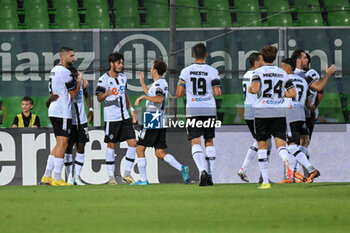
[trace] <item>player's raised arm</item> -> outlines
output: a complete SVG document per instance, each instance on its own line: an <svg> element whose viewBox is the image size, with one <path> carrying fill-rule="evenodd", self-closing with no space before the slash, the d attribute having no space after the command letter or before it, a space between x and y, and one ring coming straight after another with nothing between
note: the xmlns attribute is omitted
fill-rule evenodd
<svg viewBox="0 0 350 233"><path fill-rule="evenodd" d="M138 72L138 73L140 77L140 83L142 87L145 94L147 95L149 89L148 88L144 81L144 74L142 72Z"/></svg>
<svg viewBox="0 0 350 233"><path fill-rule="evenodd" d="M328 80L332 75L335 72L336 68L334 64L329 67L327 64L326 73L323 78L318 81L315 81L309 86L313 89L319 92L322 91L328 81ZM310 76L309 78L311 78Z"/></svg>

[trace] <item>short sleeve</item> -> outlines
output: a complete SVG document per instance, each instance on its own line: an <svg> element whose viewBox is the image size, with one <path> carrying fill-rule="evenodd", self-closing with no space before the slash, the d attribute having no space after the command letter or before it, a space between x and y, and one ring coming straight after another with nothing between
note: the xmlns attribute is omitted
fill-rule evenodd
<svg viewBox="0 0 350 233"><path fill-rule="evenodd" d="M285 87L287 90L288 90L295 87L294 86L294 85L292 80L290 79L286 82Z"/></svg>
<svg viewBox="0 0 350 233"><path fill-rule="evenodd" d="M179 81L178 80L178 85L181 86L186 87L186 81L185 74L185 70L183 69L180 74Z"/></svg>
<svg viewBox="0 0 350 233"><path fill-rule="evenodd" d="M100 93L103 94L106 92L105 82L103 81L103 77L100 77L98 80L97 86L96 89L96 95Z"/></svg>
<svg viewBox="0 0 350 233"><path fill-rule="evenodd" d="M252 77L252 82L261 82L261 79L258 74L255 73Z"/></svg>

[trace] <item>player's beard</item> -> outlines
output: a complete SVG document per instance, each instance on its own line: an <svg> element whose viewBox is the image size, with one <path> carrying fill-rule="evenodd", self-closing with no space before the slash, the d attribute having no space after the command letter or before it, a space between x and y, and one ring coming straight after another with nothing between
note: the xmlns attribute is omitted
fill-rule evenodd
<svg viewBox="0 0 350 233"><path fill-rule="evenodd" d="M68 67L72 67L73 66L73 62L66 62L67 66Z"/></svg>

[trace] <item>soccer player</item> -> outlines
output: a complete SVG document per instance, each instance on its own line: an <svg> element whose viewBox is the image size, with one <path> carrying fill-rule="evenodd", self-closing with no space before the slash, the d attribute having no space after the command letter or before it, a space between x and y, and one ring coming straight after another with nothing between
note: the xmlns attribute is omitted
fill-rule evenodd
<svg viewBox="0 0 350 233"><path fill-rule="evenodd" d="M109 184L113 185L117 184L114 173L115 171L115 159L114 155L116 143L120 142L127 141L128 147L126 154L125 172L122 178L122 182L127 183L133 183L134 181L131 175L131 170L135 161L136 151L136 136L132 124L137 121L137 116L127 94L127 77L122 72L124 58L122 54L115 52L109 55L108 59L110 70L99 78L96 90L97 98L99 102L104 102L105 139L103 140L107 143L106 158L107 169L109 177ZM133 119L131 121L128 111L129 108Z"/></svg>
<svg viewBox="0 0 350 233"><path fill-rule="evenodd" d="M265 46L261 51L265 64L265 65L255 70L251 84L248 89L249 93L258 94L258 99L255 105L255 120L256 139L258 142L258 158L260 170L263 178L263 182L259 189L267 189L271 188L268 177L267 142L271 135L274 136L276 147L280 156L283 160L283 164L285 169L285 176L287 176L289 180L292 179L292 172L289 166L289 161L291 157L286 147L286 116L284 106L284 97L296 97L295 89L291 80L289 80L286 72L273 64L277 54L277 48L273 46Z"/></svg>
<svg viewBox="0 0 350 233"><path fill-rule="evenodd" d="M188 166L184 166L178 162L174 156L168 153L165 153L164 149L167 148L166 141L166 130L161 124L161 128L151 129L143 128L138 141L137 151L138 163L137 161L140 176L140 180L130 185L148 185L146 170L146 164L145 151L146 147L154 147L155 151L155 154L158 158L163 160L176 169L181 173L185 184L188 184L190 180ZM168 94L168 85L166 81L162 76L166 71L167 67L166 63L160 60L156 59L151 68L150 72L154 81L150 88L148 88L144 81L144 74L140 72L140 83L146 95L142 95L136 100L135 105L136 107L144 98L146 101L146 111L157 112L154 114L160 114L161 118L165 120L166 118L165 112Z"/></svg>
<svg viewBox="0 0 350 233"><path fill-rule="evenodd" d="M313 69L309 70L309 66L310 60L309 60L305 51L301 49L293 51L292 58L296 61L296 65L295 74L296 74L304 78L308 77L314 80L309 86L309 90L307 100L305 107L306 121L307 131L303 131L299 148L300 152L301 150L309 159L309 154L307 148L310 143L311 137L318 112L317 106L321 100L316 97L322 95L323 89L326 84L331 76L335 71L335 65L331 65L330 67L326 66L326 73L321 80L318 73ZM304 70L308 70L307 72ZM319 100L317 104L317 100Z"/></svg>
<svg viewBox="0 0 350 233"><path fill-rule="evenodd" d="M294 172L295 162L297 161L305 167L308 171L310 175L310 179L306 179L303 175L296 172L294 173L294 177L299 179L303 182L311 183L315 177L321 176L318 170L314 168L303 152L298 149L300 142L300 136L302 132L306 130L304 105L306 101L308 89L309 85L313 82L313 79L309 77L305 79L295 74L294 75L295 65L296 67L295 60L291 58L288 58L282 61L282 69L289 75L289 79L293 81L293 83L296 89L296 98L287 98L287 103L288 107L286 110L287 123L288 135L288 149L291 154L295 157L296 161L291 161L291 166ZM281 183L287 183L292 182L284 178L284 181Z"/></svg>
<svg viewBox="0 0 350 233"><path fill-rule="evenodd" d="M24 98L23 96L21 103L22 113L16 115L14 119L12 128L22 128L26 127L35 128L40 127L40 121L39 117L32 113L31 114L31 110L33 107L33 100L31 97L27 96L25 96Z"/></svg>
<svg viewBox="0 0 350 233"><path fill-rule="evenodd" d="M81 84L79 92L77 96L73 99L72 110L72 128L67 150L66 150L64 163L66 168L66 172L68 176L67 183L74 185L86 185L80 180L80 175L84 162L84 158L85 156L84 151L86 142L89 142L88 127L88 120L89 118L89 123L91 123L93 119L93 112L91 100L90 96L87 89L89 83L85 80ZM70 70L74 79L77 79L79 75L78 71L73 67L67 68ZM75 143L76 147L76 155L74 165L74 178L73 175L73 165L72 150ZM83 94L89 108L88 118L86 116Z"/></svg>
<svg viewBox="0 0 350 233"><path fill-rule="evenodd" d="M250 85L254 74L254 70L264 65L263 56L259 53L252 53L249 57L249 62L251 66L251 69L247 71L243 77L242 85L244 97L244 118L249 129L254 139L254 143L248 150L244 161L240 169L237 174L244 182L249 182L246 172L251 161L256 157L258 150L258 145L255 139L254 126L254 105L257 100L256 94L249 93L248 88ZM267 153L269 158L271 147L271 141L269 140Z"/></svg>
<svg viewBox="0 0 350 233"><path fill-rule="evenodd" d="M192 155L198 169L200 176L199 186L213 185L212 177L214 169L216 154L213 139L215 136L215 127L211 125L206 128L197 126L202 124L207 121L212 122L216 120L216 104L214 96L221 96L221 89L220 78L216 69L206 64L205 63L207 55L206 46L202 43L198 43L193 48L193 55L195 59L195 63L185 68L181 71L176 93L178 98L186 95L186 111L187 121L195 122L194 126L189 124L187 130L188 138L191 142L192 148ZM208 165L208 172L205 167L204 157L201 145L201 136L204 136L206 151L206 158Z"/></svg>
<svg viewBox="0 0 350 233"><path fill-rule="evenodd" d="M50 153L47 163L45 173L41 180L41 183L49 184L53 186L68 186L71 185L67 183L61 178L61 174L64 164L64 154L68 145L68 138L71 130L72 120L72 114L71 109L72 99L76 97L79 91L82 80L81 74L75 83L68 67L72 66L75 60L75 57L73 49L66 47L62 47L59 52L60 60L59 64L54 67L53 68L50 73L49 86L49 90L52 95L59 95L58 99L50 104L48 112L53 128L56 139L56 145ZM54 168L54 176L52 180L51 173Z"/></svg>

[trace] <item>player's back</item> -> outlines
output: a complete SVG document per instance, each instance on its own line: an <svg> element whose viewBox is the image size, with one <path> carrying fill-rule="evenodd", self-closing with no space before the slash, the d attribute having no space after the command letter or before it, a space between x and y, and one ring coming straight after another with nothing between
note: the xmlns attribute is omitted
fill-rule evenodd
<svg viewBox="0 0 350 233"><path fill-rule="evenodd" d="M287 98L287 120L288 122L299 121L305 121L305 113L304 108L308 90L308 85L305 79L295 74L288 74L289 78L293 83L296 90L296 97L292 98Z"/></svg>
<svg viewBox="0 0 350 233"><path fill-rule="evenodd" d="M83 83L82 81L80 88L80 89L77 95L73 100L72 105L72 123L73 125L77 125L78 123L83 124L85 124L87 121L85 110L84 95ZM78 120L79 117L79 122Z"/></svg>
<svg viewBox="0 0 350 233"><path fill-rule="evenodd" d="M269 117L285 117L285 101L284 97L285 89L293 87L293 83L291 82L286 83L289 79L287 73L279 67L271 65L265 65L255 70L255 74L252 81L260 81L260 89L257 94L258 99L255 105L255 117L260 117L264 118Z"/></svg>
<svg viewBox="0 0 350 233"><path fill-rule="evenodd" d="M49 90L52 94L56 94L60 97L57 100L52 102L49 107L49 117L72 118L71 109L71 95L69 94L69 90L73 90L75 88L75 84L71 75L71 73L68 69L61 65L57 65L53 67L50 73L49 86Z"/></svg>
<svg viewBox="0 0 350 233"><path fill-rule="evenodd" d="M151 86L147 94L149 96L156 96L160 95L163 96L163 102L161 103L157 103L147 100L146 103L146 110L149 111L157 111L157 110L163 114L165 114L166 105L168 96L168 85L167 81L163 78L159 78L161 79L156 80Z"/></svg>
<svg viewBox="0 0 350 233"><path fill-rule="evenodd" d="M254 106L257 100L257 95L248 92L248 88L251 84L253 76L255 73L255 71L253 70L248 70L244 75L243 77L242 84L244 99L244 118L247 119L254 119Z"/></svg>
<svg viewBox="0 0 350 233"><path fill-rule="evenodd" d="M214 86L220 85L220 78L216 69L206 64L199 64L195 63L185 68L181 71L180 78L185 81L186 89L186 96L187 100L186 107L186 114L189 116L216 116L216 105L214 96L213 91Z"/></svg>

